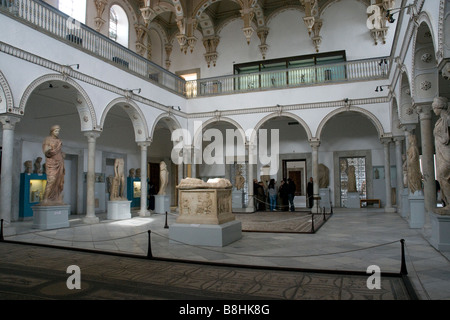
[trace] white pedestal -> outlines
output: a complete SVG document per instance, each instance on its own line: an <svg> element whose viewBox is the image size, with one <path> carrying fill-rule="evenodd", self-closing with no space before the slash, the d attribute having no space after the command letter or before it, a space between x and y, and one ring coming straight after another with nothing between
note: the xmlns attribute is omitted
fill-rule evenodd
<svg viewBox="0 0 450 320"><path fill-rule="evenodd" d="M402 218L408 218L410 211L409 194L409 190L410 189L406 188L404 190L403 188L402 199L401 211L400 213Z"/></svg>
<svg viewBox="0 0 450 320"><path fill-rule="evenodd" d="M409 223L410 228L423 228L425 221L425 213L424 200L424 196L422 192L417 192L409 195L410 210Z"/></svg>
<svg viewBox="0 0 450 320"><path fill-rule="evenodd" d="M32 228L43 229L53 229L58 228L69 227L69 222L68 218L70 213L70 205L43 206L37 205L32 207L33 213L33 223Z"/></svg>
<svg viewBox="0 0 450 320"><path fill-rule="evenodd" d="M160 213L165 214L165 212L170 212L170 196L168 195L155 195L155 213Z"/></svg>
<svg viewBox="0 0 450 320"><path fill-rule="evenodd" d="M235 220L220 225L198 224L183 224L177 223L170 225L169 232L170 243L188 244L193 245L213 246L222 247L227 245L242 238L242 230L241 221Z"/></svg>
<svg viewBox="0 0 450 320"><path fill-rule="evenodd" d="M233 211L235 211L234 209L241 209L243 208L244 200L244 195L243 191L242 191L237 190L232 192L232 205Z"/></svg>
<svg viewBox="0 0 450 320"><path fill-rule="evenodd" d="M346 207L349 208L360 208L360 196L358 192L348 192L347 195L347 200Z"/></svg>
<svg viewBox="0 0 450 320"><path fill-rule="evenodd" d="M320 208L322 208L331 209L330 196L330 189L328 188L321 188L319 189L320 203Z"/></svg>
<svg viewBox="0 0 450 320"><path fill-rule="evenodd" d="M432 230L430 242L437 250L446 251L450 251L450 215L442 215L431 212L430 214L430 218Z"/></svg>
<svg viewBox="0 0 450 320"><path fill-rule="evenodd" d="M110 220L115 220L130 219L131 217L131 201L125 200L117 200L113 201L108 201L107 206L107 219Z"/></svg>

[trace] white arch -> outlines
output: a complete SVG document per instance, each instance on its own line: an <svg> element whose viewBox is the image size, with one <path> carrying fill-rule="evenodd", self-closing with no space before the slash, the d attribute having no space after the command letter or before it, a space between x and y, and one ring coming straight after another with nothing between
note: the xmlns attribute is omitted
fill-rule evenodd
<svg viewBox="0 0 450 320"><path fill-rule="evenodd" d="M202 137L203 133L203 130L209 125L216 122L225 122L229 123L234 126L235 126L239 133L240 133L244 143L246 143L246 139L245 132L240 124L236 121L230 118L224 117L218 117L220 118L215 117L210 119L205 122L203 122L201 127L197 129L197 130L194 134L193 140L192 142L194 146L201 146Z"/></svg>
<svg viewBox="0 0 450 320"><path fill-rule="evenodd" d="M0 70L0 86L4 94L4 96L6 101L4 105L5 106L4 110L0 110L0 112L8 112L13 113L16 111L14 107L14 101L11 89L6 78L2 72Z"/></svg>
<svg viewBox="0 0 450 320"><path fill-rule="evenodd" d="M148 128L147 123L143 114L139 107L135 102L128 99L124 97L120 97L111 101L104 110L100 122L100 130L103 130L104 123L107 115L110 109L116 105L120 105L123 109L129 116L133 126L135 134L135 141L138 142L150 141L149 131Z"/></svg>
<svg viewBox="0 0 450 320"><path fill-rule="evenodd" d="M25 112L25 108L29 98L36 88L43 83L50 81L59 81L64 82L74 87L78 92L82 99L85 103L85 107L81 109L77 108L80 117L81 123L81 131L90 131L98 129L97 124L97 120L95 110L92 102L88 95L81 85L69 77L59 74L47 74L36 79L26 88L22 96L19 106L19 113L23 115Z"/></svg>
<svg viewBox="0 0 450 320"><path fill-rule="evenodd" d="M178 120L170 113L161 113L155 120L152 126L152 128L150 132L152 137L154 136L155 130L158 123L160 121L164 119L169 119L169 123L168 127L171 133L175 130L180 129L182 129L182 127ZM186 138L188 138L183 136L184 140L182 141L187 141ZM176 143L175 140L174 143Z"/></svg>
<svg viewBox="0 0 450 320"><path fill-rule="evenodd" d="M266 122L271 119L280 117L281 116L285 117L289 117L299 122L299 123L303 128L306 132L309 141L313 138L312 135L311 131L309 127L305 121L300 117L299 116L289 112L283 112L281 113L275 112L266 116L259 121L255 127L255 131L254 129L251 133L251 136L247 138L249 138L249 144L252 145L256 145L257 133L261 126Z"/></svg>
<svg viewBox="0 0 450 320"><path fill-rule="evenodd" d="M342 107L333 111L329 113L323 118L318 127L316 134L316 137L319 141L321 138L322 131L326 123L334 116L341 113L347 112L351 112L351 111L360 113L369 118L374 125L377 130L380 139L386 135L383 128L382 124L376 116L370 112L362 108L354 106L348 107Z"/></svg>

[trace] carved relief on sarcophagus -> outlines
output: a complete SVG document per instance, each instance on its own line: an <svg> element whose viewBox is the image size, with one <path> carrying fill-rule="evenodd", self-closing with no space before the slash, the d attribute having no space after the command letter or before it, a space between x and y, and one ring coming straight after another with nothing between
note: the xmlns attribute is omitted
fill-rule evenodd
<svg viewBox="0 0 450 320"><path fill-rule="evenodd" d="M205 183L204 184L194 185L191 183L188 185L182 181L178 187L180 205L179 216L176 221L177 223L200 224L222 224L234 220L235 218L232 212L231 197L231 187L227 184L218 186L220 188L213 188L217 185L211 184L209 185Z"/></svg>

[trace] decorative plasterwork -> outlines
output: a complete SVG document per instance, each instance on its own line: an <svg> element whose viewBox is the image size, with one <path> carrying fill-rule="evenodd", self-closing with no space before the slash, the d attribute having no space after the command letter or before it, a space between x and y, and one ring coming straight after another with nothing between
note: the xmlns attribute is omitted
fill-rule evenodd
<svg viewBox="0 0 450 320"><path fill-rule="evenodd" d="M94 0L95 8L96 6L97 15L94 19L94 20L96 27L96 31L100 32L101 29L105 22L102 18L105 8L108 2L107 0Z"/></svg>
<svg viewBox="0 0 450 320"><path fill-rule="evenodd" d="M371 35L374 40L375 46L381 41L384 45L386 42L386 38L389 27L386 25L388 9L389 10L393 9L395 2L394 0L376 0L376 2L370 5L367 9L368 18L366 23L367 27L370 31Z"/></svg>
<svg viewBox="0 0 450 320"><path fill-rule="evenodd" d="M6 79L1 71L0 72L0 90L3 90L0 94L0 113L7 113L5 112L20 114L19 110L17 110L14 106L14 102L12 93L9 85Z"/></svg>

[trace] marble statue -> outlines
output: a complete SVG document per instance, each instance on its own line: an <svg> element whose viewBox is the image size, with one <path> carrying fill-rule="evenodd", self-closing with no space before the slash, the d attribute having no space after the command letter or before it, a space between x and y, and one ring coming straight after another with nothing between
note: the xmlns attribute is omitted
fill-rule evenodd
<svg viewBox="0 0 450 320"><path fill-rule="evenodd" d="M407 156L408 162L407 166L408 174L408 186L411 194L413 194L418 191L422 191L422 175L420 169L420 157L419 150L417 146L417 137L413 134L409 134L409 146L407 152Z"/></svg>
<svg viewBox="0 0 450 320"><path fill-rule="evenodd" d="M110 199L111 201L120 200L125 200L124 193L125 178L124 177L124 160L121 158L117 158L119 159L115 159L114 166L114 170L115 174L114 177L109 176L110 190Z"/></svg>
<svg viewBox="0 0 450 320"><path fill-rule="evenodd" d="M63 205L63 193L65 169L64 164L65 153L62 152L62 142L59 137L60 129L60 125L53 125L50 130L50 135L44 139L42 146L43 152L46 158L45 167L47 178L47 182L43 196L43 200L39 205Z"/></svg>
<svg viewBox="0 0 450 320"><path fill-rule="evenodd" d="M24 173L32 173L32 161L30 160L28 160L24 162Z"/></svg>
<svg viewBox="0 0 450 320"><path fill-rule="evenodd" d="M164 195L166 194L166 190L168 183L169 178L169 174L166 163L163 161L161 161L160 164L160 185L158 195Z"/></svg>
<svg viewBox="0 0 450 320"><path fill-rule="evenodd" d="M42 157L37 157L34 164L34 169L33 173L35 173L39 174L43 173L42 166L41 168Z"/></svg>
<svg viewBox="0 0 450 320"><path fill-rule="evenodd" d="M129 171L129 177L134 178L135 176L135 169L133 168L132 167Z"/></svg>
<svg viewBox="0 0 450 320"><path fill-rule="evenodd" d="M407 159L406 154L402 154L402 159L403 163L402 167L403 179L403 184L404 188L408 188L408 176Z"/></svg>
<svg viewBox="0 0 450 320"><path fill-rule="evenodd" d="M329 184L329 168L323 164L319 164L318 168L319 182L319 188L328 188Z"/></svg>
<svg viewBox="0 0 450 320"><path fill-rule="evenodd" d="M348 192L357 192L356 184L355 167L352 165L350 165L347 170L348 182Z"/></svg>
<svg viewBox="0 0 450 320"><path fill-rule="evenodd" d="M237 164L236 167L236 171L235 182L235 186L237 190L241 190L244 186L245 182L245 178L242 175L241 165L239 164Z"/></svg>
<svg viewBox="0 0 450 320"><path fill-rule="evenodd" d="M436 173L437 179L440 185L441 198L443 202L444 207L439 209L440 213L450 214L450 207L449 203L450 199L450 144L449 127L449 122L448 99L444 97L438 97L434 99L432 106L434 112L439 118L436 122L435 127L433 132L435 140L436 168Z"/></svg>

